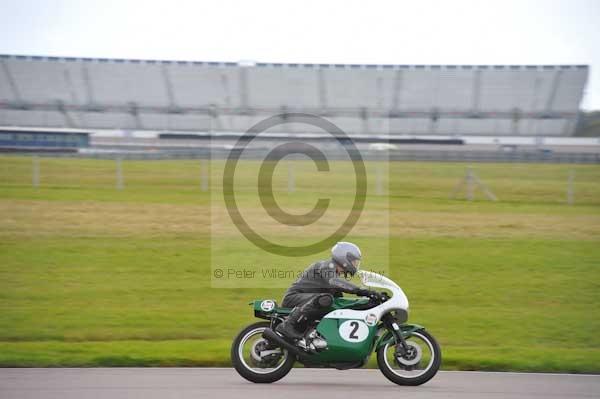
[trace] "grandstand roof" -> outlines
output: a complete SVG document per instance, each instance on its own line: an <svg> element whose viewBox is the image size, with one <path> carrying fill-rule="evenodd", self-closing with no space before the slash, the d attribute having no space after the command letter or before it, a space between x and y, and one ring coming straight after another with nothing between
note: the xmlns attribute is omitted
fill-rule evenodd
<svg viewBox="0 0 600 399"><path fill-rule="evenodd" d="M241 63L219 62L141 60L0 55L0 126L68 127L72 128L195 131L245 131L261 119L282 112L303 112L323 115L350 134L358 134L533 135L557 136L573 134L588 73L587 65L417 65ZM285 125L279 131L314 132L317 127Z"/></svg>

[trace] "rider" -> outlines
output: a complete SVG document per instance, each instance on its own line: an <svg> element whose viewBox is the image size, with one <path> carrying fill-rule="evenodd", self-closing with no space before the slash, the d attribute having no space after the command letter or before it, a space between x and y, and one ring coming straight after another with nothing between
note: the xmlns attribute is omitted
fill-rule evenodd
<svg viewBox="0 0 600 399"><path fill-rule="evenodd" d="M331 249L331 259L319 261L307 268L285 293L282 304L283 307L294 308L286 320L276 327L276 331L285 337L291 339L301 339L308 322L318 319L328 313L333 303L334 296L339 297L344 292L364 296L372 296L374 292L366 289L362 289L340 277L341 274L353 276L359 268L361 259L361 252L357 245L347 242L339 242Z"/></svg>

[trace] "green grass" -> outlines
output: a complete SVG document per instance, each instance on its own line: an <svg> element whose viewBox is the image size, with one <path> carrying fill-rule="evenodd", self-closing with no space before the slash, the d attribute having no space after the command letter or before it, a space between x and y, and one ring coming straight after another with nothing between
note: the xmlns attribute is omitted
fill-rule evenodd
<svg viewBox="0 0 600 399"><path fill-rule="evenodd" d="M120 366L229 365L229 346L236 333L254 319L247 303L254 298L281 298L284 287L211 289L211 256L227 255L230 261L246 262L260 260L261 255L228 231L210 241L210 194L200 190L198 161L124 161L126 188L121 192L114 189L114 162L97 160L41 159L41 187L31 188L31 160L25 157L0 157L0 366ZM390 248L389 273L406 291L411 303L410 321L425 325L442 344L445 369L600 372L600 170L599 166L492 164L472 165L479 176L500 197L500 202L452 200L448 196L464 172L464 164L402 162L390 164L391 196L368 198L367 219L389 209ZM343 164L332 183L327 176L312 176L315 167L308 163L297 163L297 190L295 194L277 193L283 207L310 208L319 192L335 195L342 207L352 201L347 194L353 183ZM379 224L389 221L370 222L350 237L364 248L366 264L378 264L383 240ZM239 203L248 207L256 206L253 175L257 163L247 162L240 171ZM565 205L566 180L570 169L576 170L576 205ZM218 194L220 161L213 164L211 189ZM282 237L291 242L301 242L308 237ZM284 187L280 173L274 181Z"/></svg>

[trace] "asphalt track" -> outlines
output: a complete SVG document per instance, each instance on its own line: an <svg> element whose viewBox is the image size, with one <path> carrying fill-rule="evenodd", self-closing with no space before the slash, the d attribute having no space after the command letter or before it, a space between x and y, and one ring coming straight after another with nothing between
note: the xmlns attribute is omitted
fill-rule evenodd
<svg viewBox="0 0 600 399"><path fill-rule="evenodd" d="M175 398L241 398L245 399L273 397L282 399L337 398L409 398L413 399L446 398L600 398L600 375L539 374L468 372L441 372L428 383L419 387L402 387L392 384L377 370L352 370L346 371L311 369L294 369L285 378L274 384L253 384L242 379L233 369L223 368L86 368L12 369L0 369L0 399L47 398L67 399L108 398L114 399L127 398L160 399Z"/></svg>

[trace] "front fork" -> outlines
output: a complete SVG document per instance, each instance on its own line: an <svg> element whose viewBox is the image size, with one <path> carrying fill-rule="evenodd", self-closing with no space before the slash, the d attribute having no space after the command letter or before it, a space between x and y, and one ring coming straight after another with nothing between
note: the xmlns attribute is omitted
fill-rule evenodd
<svg viewBox="0 0 600 399"><path fill-rule="evenodd" d="M400 327L391 313L386 313L381 319L383 323L387 330L391 332L395 339L396 344L395 347L395 356L403 357L408 352L409 348L401 332Z"/></svg>

